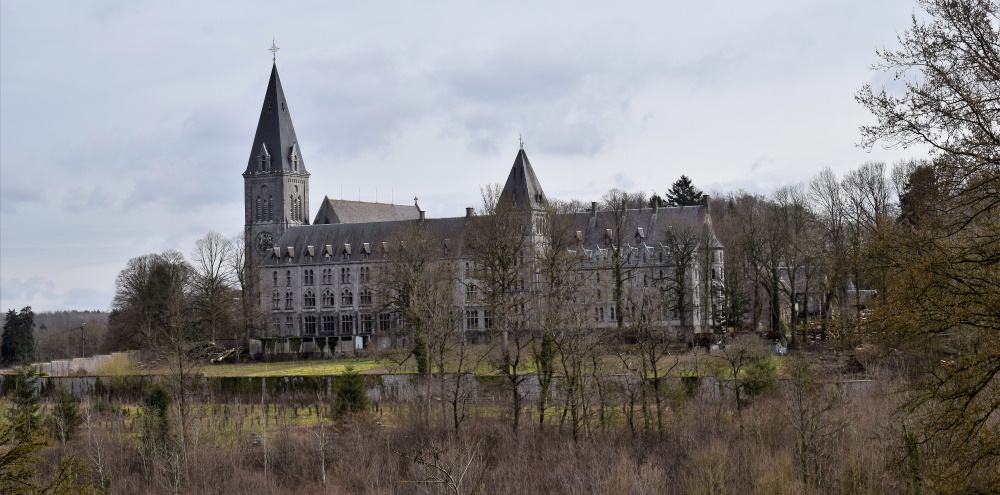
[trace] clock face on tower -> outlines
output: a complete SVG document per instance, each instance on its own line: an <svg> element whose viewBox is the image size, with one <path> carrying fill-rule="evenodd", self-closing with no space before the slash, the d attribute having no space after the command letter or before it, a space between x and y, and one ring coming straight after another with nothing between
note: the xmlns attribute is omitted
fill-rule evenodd
<svg viewBox="0 0 1000 495"><path fill-rule="evenodd" d="M256 247L260 253L264 253L270 249L274 248L274 242L273 235L269 232L262 232L257 236Z"/></svg>

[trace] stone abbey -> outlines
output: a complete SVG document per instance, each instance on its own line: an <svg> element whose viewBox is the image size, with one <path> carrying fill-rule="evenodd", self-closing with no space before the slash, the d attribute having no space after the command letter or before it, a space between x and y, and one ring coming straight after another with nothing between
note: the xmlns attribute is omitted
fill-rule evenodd
<svg viewBox="0 0 1000 495"><path fill-rule="evenodd" d="M470 252L468 238L476 216L470 207L461 217L427 218L418 206L324 199L310 223L309 174L299 146L278 72L273 65L244 177L246 246L248 264L258 274L261 310L268 315L268 326L261 337L326 337L344 350L387 344L387 335L394 334L401 324L399 310L380 297L379 272L390 264L402 230L419 222L432 237L427 256L451 263L454 275L455 331L483 336L492 329L494 317L484 303L476 253ZM638 319L650 325L675 328L678 338L711 331L719 322L724 252L713 231L707 195L698 206L599 209L595 202L589 210L558 215L569 227L573 244L567 251L575 256L575 274L585 283L587 296L574 300L577 313L586 315L588 324L596 329L620 327L623 318ZM532 218L519 233L525 236L524 278L530 282L519 289L530 292L539 272L532 268L534 254L549 248L545 228L548 200L523 148L519 148L498 201ZM665 305L638 307L621 292L631 294L645 292L679 294L679 301ZM686 232L697 241L678 257L677 232Z"/></svg>

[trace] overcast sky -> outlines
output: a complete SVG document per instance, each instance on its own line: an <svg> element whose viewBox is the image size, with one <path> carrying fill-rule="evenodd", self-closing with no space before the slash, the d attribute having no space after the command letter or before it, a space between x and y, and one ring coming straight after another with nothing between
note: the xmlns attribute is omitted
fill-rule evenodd
<svg viewBox="0 0 1000 495"><path fill-rule="evenodd" d="M305 162L311 174L311 217L324 196L409 203L415 195L431 217L458 216L479 203L479 186L505 180L516 154L519 133L548 197L594 201L610 187L661 193L683 173L705 191L744 189L765 193L782 184L806 181L826 165L841 174L869 160L893 161L918 154L916 150L859 150L857 126L872 119L852 98L862 83L889 84L887 76L870 72L877 47L894 46L915 8L914 0L647 2L531 1L268 2L2 1L0 13L0 309L31 305L37 310L109 309L117 274L131 257L175 248L188 255L197 239L212 229L231 237L243 229L242 182L270 69L272 36L279 47L277 63Z"/></svg>

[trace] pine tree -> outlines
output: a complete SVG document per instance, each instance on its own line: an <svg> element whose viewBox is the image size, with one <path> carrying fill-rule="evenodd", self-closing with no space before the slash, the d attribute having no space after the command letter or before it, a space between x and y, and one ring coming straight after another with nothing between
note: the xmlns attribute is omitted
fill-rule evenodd
<svg viewBox="0 0 1000 495"><path fill-rule="evenodd" d="M19 439L26 440L39 432L40 426L39 398L37 394L37 376L31 368L23 367L18 369L16 374L10 377L13 382L12 390L13 402L12 407L7 410L7 418L10 423L17 425L15 432Z"/></svg>
<svg viewBox="0 0 1000 495"><path fill-rule="evenodd" d="M50 420L50 426L53 436L57 438L63 443L72 438L83 422L79 410L78 401L71 391L64 386L60 386L58 390L57 401L53 408Z"/></svg>
<svg viewBox="0 0 1000 495"><path fill-rule="evenodd" d="M26 306L19 312L12 309L7 312L3 328L2 342L0 342L0 365L7 366L18 364L28 364L33 360L34 354L34 314L30 306Z"/></svg>
<svg viewBox="0 0 1000 495"><path fill-rule="evenodd" d="M670 189L666 192L667 200L667 204L671 206L696 206L701 203L703 192L699 189L693 186L691 179L683 174L678 180L674 182Z"/></svg>

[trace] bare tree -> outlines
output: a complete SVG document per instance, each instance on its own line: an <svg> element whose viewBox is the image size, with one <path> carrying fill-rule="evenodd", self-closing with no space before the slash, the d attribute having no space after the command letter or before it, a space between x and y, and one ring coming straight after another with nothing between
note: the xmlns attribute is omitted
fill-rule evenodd
<svg viewBox="0 0 1000 495"><path fill-rule="evenodd" d="M474 217L467 235L470 256L480 268L477 278L482 290L484 306L491 316L492 332L501 340L496 347L497 356L494 360L494 365L506 379L512 398L512 421L515 431L519 426L523 398L519 386L526 378L523 369L529 357L528 352L532 339L525 306L531 301L525 279L532 275L529 263L533 264L535 254L528 237L532 231L531 212L517 208L514 204L501 200L502 188L497 184L482 188L483 205L478 215Z"/></svg>
<svg viewBox="0 0 1000 495"><path fill-rule="evenodd" d="M532 343L532 353L540 388L538 411L539 428L544 427L550 392L556 369L556 359L560 352L570 352L570 344L565 339L579 337L572 329L578 327L581 306L580 298L584 297L584 281L579 270L582 260L581 253L574 249L576 243L572 218L565 210L550 206L545 214L543 234L546 240L543 247L536 250L534 267L537 275L534 290L538 297L532 297L529 308L537 320L541 333Z"/></svg>
<svg viewBox="0 0 1000 495"><path fill-rule="evenodd" d="M686 342L691 345L694 340L694 319L698 317L694 310L695 302L692 288L695 277L696 255L704 243L700 226L684 222L678 222L668 226L668 228L662 235L661 243L666 256L667 267L662 276L656 276L665 303L664 308L677 317Z"/></svg>
<svg viewBox="0 0 1000 495"><path fill-rule="evenodd" d="M605 260L606 266L599 269L610 271L610 280L615 308L615 316L616 324L619 329L623 328L625 321L623 311L625 304L625 293L627 286L633 278L637 265L632 262L636 253L628 244L630 232L627 232L628 210L632 207L644 208L648 200L640 193L628 193L620 189L614 188L603 195L601 203L610 217L609 226L605 240L608 247L608 255Z"/></svg>
<svg viewBox="0 0 1000 495"><path fill-rule="evenodd" d="M197 315L198 323L207 327L207 337L210 342L216 342L221 330L231 328L234 317L236 300L235 287L239 277L234 265L234 258L237 250L230 240L216 232L212 231L197 241L191 257L194 273L192 281L193 291L193 308Z"/></svg>

